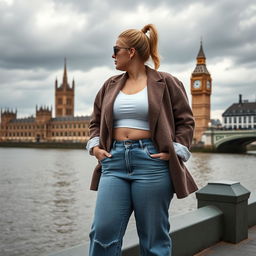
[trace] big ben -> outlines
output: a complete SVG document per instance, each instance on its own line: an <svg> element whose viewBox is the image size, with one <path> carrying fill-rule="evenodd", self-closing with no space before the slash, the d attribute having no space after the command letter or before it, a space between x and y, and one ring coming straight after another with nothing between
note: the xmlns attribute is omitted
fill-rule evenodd
<svg viewBox="0 0 256 256"><path fill-rule="evenodd" d="M197 57L197 63L195 68L191 76L191 84L192 104L192 108L195 120L195 125L194 142L196 143L200 142L203 132L207 130L210 119L210 100L212 88L212 81L211 76L206 66L206 58L203 49L202 40L201 42L199 51Z"/></svg>

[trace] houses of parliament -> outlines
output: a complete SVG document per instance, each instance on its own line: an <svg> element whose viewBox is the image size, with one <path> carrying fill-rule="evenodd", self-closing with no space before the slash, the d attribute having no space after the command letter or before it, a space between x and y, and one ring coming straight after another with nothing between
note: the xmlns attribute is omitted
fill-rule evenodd
<svg viewBox="0 0 256 256"><path fill-rule="evenodd" d="M71 87L69 84L67 74L66 60L65 58L63 80L60 86L58 86L58 80L55 81L55 117L53 117L52 108L40 106L41 107L36 106L36 110L35 117L17 118L17 111L14 111L6 109L1 111L0 141L31 142L84 142L88 140L89 136L88 126L90 118L89 116L74 116L75 84L74 79Z"/></svg>
<svg viewBox="0 0 256 256"><path fill-rule="evenodd" d="M88 126L90 118L89 116L74 116L75 111L74 107L75 93L75 83L73 79L72 86L69 85L68 80L66 62L65 58L63 80L60 86L58 86L58 80L55 81L55 117L53 117L52 108L46 107L36 107L35 118L34 116L26 118L17 118L17 111L13 111L6 109L1 111L0 141L45 142L86 142L89 138L89 133ZM212 87L212 80L206 66L206 59L201 41L200 48L198 53L196 66L191 75L191 79L190 86L192 98L192 108L196 124L194 136L194 143L200 142L202 134L208 129L210 118L210 99Z"/></svg>

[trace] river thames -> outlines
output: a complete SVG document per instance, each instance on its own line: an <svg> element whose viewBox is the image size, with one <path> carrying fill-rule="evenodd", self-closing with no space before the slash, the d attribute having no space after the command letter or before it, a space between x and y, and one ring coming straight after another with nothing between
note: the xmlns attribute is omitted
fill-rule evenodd
<svg viewBox="0 0 256 256"><path fill-rule="evenodd" d="M90 179L96 160L88 154L86 150L66 149L0 148L0 204L1 208L0 219L0 256L39 256L62 250L69 247L88 242L88 234L91 224L96 196L96 192L89 190ZM229 180L238 181L252 192L256 192L256 151L245 154L224 154L202 153L193 153L191 158L186 164L200 188L211 181L222 180ZM195 194L181 200L173 199L170 210L172 216L196 209L196 203ZM127 228L132 230L135 226L133 216Z"/></svg>

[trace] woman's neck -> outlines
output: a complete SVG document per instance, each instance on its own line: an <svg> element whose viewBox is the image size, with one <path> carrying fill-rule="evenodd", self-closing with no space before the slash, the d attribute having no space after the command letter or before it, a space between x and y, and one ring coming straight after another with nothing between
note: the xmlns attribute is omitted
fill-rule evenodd
<svg viewBox="0 0 256 256"><path fill-rule="evenodd" d="M132 65L128 71L127 69L128 75L130 80L139 81L137 80L144 79L146 76L146 68L144 64L143 65L139 64L141 65Z"/></svg>

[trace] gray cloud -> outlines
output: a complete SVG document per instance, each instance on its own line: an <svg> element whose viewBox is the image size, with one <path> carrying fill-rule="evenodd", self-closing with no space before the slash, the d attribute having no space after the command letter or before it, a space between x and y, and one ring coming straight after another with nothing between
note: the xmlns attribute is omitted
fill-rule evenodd
<svg viewBox="0 0 256 256"><path fill-rule="evenodd" d="M0 2L0 86L1 90L0 101L0 107L18 107L21 115L33 114L36 103L53 105L54 81L56 77L61 81L64 56L68 58L69 83L77 72L81 73L75 80L77 84L77 91L85 92L87 96L76 93L76 109L82 112L88 113L96 92L107 76L115 72L111 57L113 45L117 36L125 28L140 28L150 22L155 23L158 29L160 38L159 49L163 64L178 68L167 72L176 73L182 72L182 66L186 67L191 64L191 71L186 73L188 82L195 65L195 59L199 48L200 38L203 37L203 43L208 65L214 68L226 58L231 63L217 74L213 70L209 71L214 74L213 80L216 86L212 96L212 110L224 109L237 100L238 93L244 94L244 98L254 99L256 79L255 75L256 59L255 47L256 43L255 27L256 8L253 0L235 1L226 0L220 1L192 1L188 0L176 1L140 1L139 6L135 0L127 2L112 0L103 2L98 0L88 1L72 0L61 0L31 1L14 0L12 5L5 0ZM93 70L102 67L99 72L108 69L107 74L100 73L87 79L85 75L94 74ZM249 80L245 80L245 76L237 73L236 67L244 67ZM221 76L231 76L236 76L236 80L229 81ZM221 88L233 93L223 95ZM84 91L92 85L94 89ZM12 101L11 95L15 95ZM238 70L243 73L243 69Z"/></svg>

